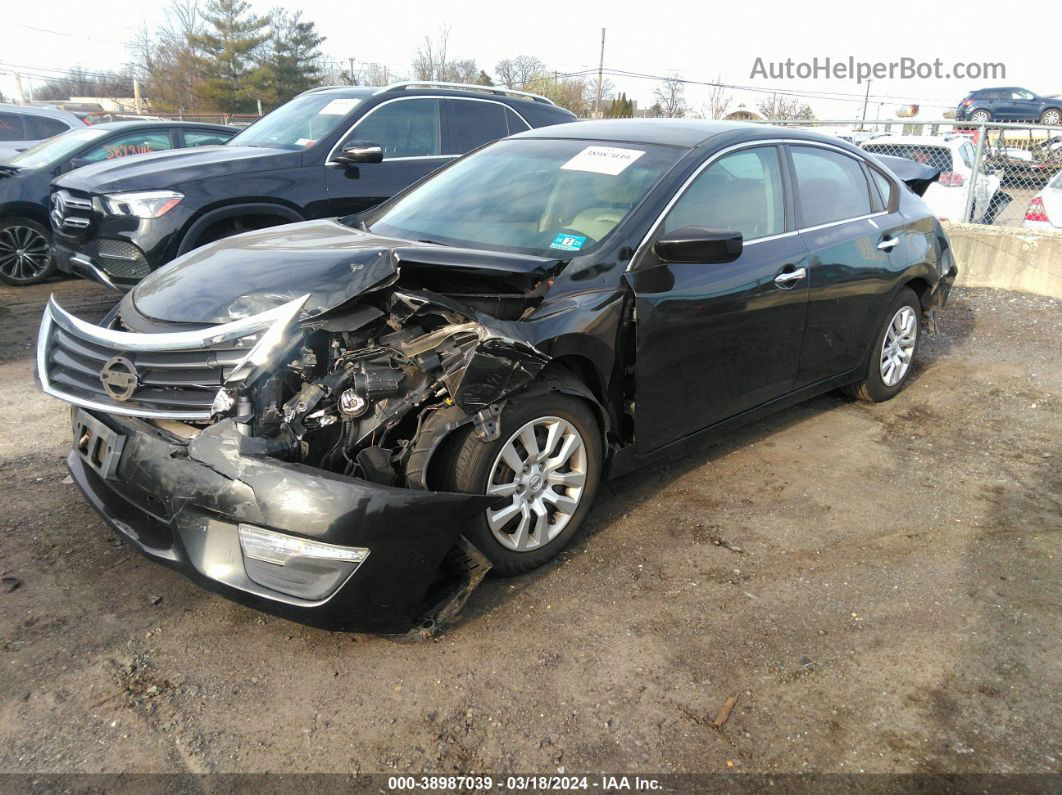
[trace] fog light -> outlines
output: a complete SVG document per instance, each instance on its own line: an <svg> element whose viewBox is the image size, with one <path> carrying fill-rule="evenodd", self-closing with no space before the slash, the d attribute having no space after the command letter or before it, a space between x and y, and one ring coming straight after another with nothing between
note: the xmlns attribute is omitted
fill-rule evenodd
<svg viewBox="0 0 1062 795"><path fill-rule="evenodd" d="M247 576L253 581L268 588L308 600L320 600L329 597L353 573L370 554L367 548L340 546L284 534L245 524L239 524L239 535Z"/></svg>

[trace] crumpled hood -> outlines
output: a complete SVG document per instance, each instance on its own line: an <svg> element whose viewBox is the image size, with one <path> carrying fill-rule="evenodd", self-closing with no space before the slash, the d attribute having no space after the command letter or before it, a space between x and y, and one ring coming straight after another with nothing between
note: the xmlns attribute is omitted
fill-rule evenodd
<svg viewBox="0 0 1062 795"><path fill-rule="evenodd" d="M112 160L84 166L56 179L53 184L59 187L77 189L92 193L106 193L120 191L169 189L178 188L185 183L220 176L235 180L248 174L298 166L302 162L303 152L226 144L163 151Z"/></svg>
<svg viewBox="0 0 1062 795"><path fill-rule="evenodd" d="M355 230L335 220L318 220L263 229L220 240L185 254L142 280L126 298L140 315L160 322L202 324L224 323L272 309L308 293L302 318L312 318L334 308L360 294L392 284L400 268L460 271L464 278L531 282L546 278L560 261L530 256L411 243Z"/></svg>

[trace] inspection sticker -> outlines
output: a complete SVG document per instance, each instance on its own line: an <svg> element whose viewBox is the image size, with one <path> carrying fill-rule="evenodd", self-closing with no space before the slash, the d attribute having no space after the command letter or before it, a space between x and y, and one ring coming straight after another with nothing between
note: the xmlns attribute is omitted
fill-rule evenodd
<svg viewBox="0 0 1062 795"><path fill-rule="evenodd" d="M352 110L359 104L360 100L356 98L338 98L331 101L320 110L317 115L345 115Z"/></svg>
<svg viewBox="0 0 1062 795"><path fill-rule="evenodd" d="M550 246L550 248L566 251L579 251L585 244L587 239L585 236L569 235L561 233L557 234Z"/></svg>
<svg viewBox="0 0 1062 795"><path fill-rule="evenodd" d="M644 151L613 147L599 146L588 146L560 167L564 170L572 170L614 175L618 175L645 153Z"/></svg>

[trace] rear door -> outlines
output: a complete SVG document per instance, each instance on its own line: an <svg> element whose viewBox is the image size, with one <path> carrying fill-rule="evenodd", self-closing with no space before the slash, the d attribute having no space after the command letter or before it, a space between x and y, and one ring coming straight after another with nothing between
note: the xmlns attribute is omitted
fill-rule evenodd
<svg viewBox="0 0 1062 795"><path fill-rule="evenodd" d="M438 168L453 157L444 151L443 132L442 99L434 97L406 97L387 101L369 110L340 141L332 151L324 167L328 199L326 203L318 206L315 214L319 217L337 216L363 211L385 200ZM380 144L384 150L384 159L382 163L350 166L335 162L334 158L345 143L355 140L370 141Z"/></svg>
<svg viewBox="0 0 1062 795"><path fill-rule="evenodd" d="M807 321L801 347L797 388L807 386L848 372L860 364L878 324L882 299L891 287L893 265L905 262L908 243L905 220L899 211L892 180L864 164L862 159L827 145L789 144L787 148L795 191L795 209L802 242L810 254ZM880 195L886 190L889 194L887 200Z"/></svg>
<svg viewBox="0 0 1062 795"><path fill-rule="evenodd" d="M636 447L643 454L791 391L797 374L808 292L807 255L799 236L787 230L787 205L780 147L774 145L760 145L734 150L709 163L682 191L651 235L628 280L636 296ZM661 262L651 246L664 233L692 225L741 231L745 243L737 260L722 264Z"/></svg>

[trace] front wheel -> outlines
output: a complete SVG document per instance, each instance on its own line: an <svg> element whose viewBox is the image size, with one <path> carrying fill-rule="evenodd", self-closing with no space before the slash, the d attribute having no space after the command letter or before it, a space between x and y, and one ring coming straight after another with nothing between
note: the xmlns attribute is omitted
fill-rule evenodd
<svg viewBox="0 0 1062 795"><path fill-rule="evenodd" d="M50 250L51 238L50 230L43 225L29 218L5 218L0 221L0 282L16 286L25 286L40 283L54 275L57 269L55 262Z"/></svg>
<svg viewBox="0 0 1062 795"><path fill-rule="evenodd" d="M905 287L894 300L886 317L886 321L876 337L871 352L865 378L845 388L850 395L866 401L879 402L890 399L903 389L909 379L921 340L921 307L917 294Z"/></svg>
<svg viewBox="0 0 1062 795"><path fill-rule="evenodd" d="M514 399L503 411L499 438L491 442L483 442L470 426L460 430L447 447L447 456L434 467L442 488L468 493L483 493L497 497L498 501L473 521L466 535L489 559L497 573L509 575L526 572L551 560L571 541L589 511L599 484L602 466L602 439L595 416L585 402L565 395L553 393Z"/></svg>
<svg viewBox="0 0 1062 795"><path fill-rule="evenodd" d="M1038 123L1048 126L1059 126L1062 122L1062 111L1055 108L1049 108L1042 113Z"/></svg>
<svg viewBox="0 0 1062 795"><path fill-rule="evenodd" d="M986 123L991 121L991 114L988 110L982 109L976 109L971 115L971 120L980 123Z"/></svg>

